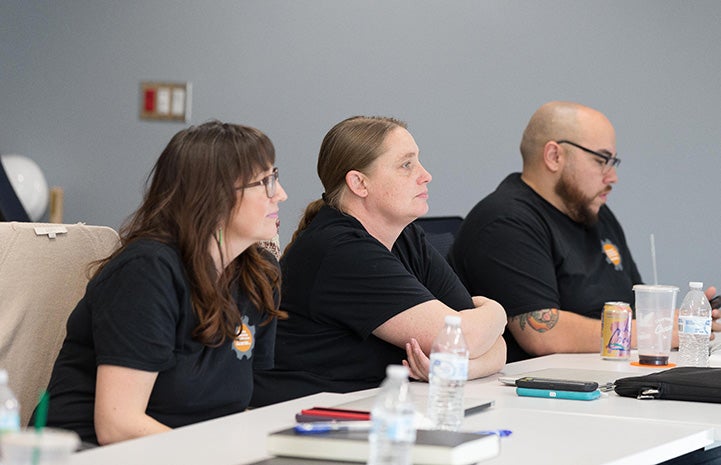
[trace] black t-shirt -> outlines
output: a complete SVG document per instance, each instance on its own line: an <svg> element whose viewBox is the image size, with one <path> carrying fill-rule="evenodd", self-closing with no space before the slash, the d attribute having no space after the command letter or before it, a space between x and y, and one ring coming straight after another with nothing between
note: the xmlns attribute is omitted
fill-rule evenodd
<svg viewBox="0 0 721 465"><path fill-rule="evenodd" d="M373 336L372 331L397 314L420 303L436 299L457 310L472 308L472 299L441 255L427 243L422 230L413 224L406 227L390 251L367 232L356 219L325 206L286 252L280 263L283 275L282 294L282 308L289 313L289 318L278 322L274 371L256 372L256 385L252 405L259 406L322 391L343 392L376 387L383 381L387 364L400 364L405 357L405 350Z"/></svg>
<svg viewBox="0 0 721 465"><path fill-rule="evenodd" d="M590 228L572 220L545 200L521 180L519 172L508 176L495 191L477 204L468 215L461 227L449 257L451 264L466 287L474 295L484 295L501 303L510 317L542 309L553 308L576 313L593 318L600 318L604 303L608 301L624 301L632 304L634 300L632 285L643 282L628 248L622 228L609 208L605 205L600 208L598 223ZM504 334L508 347L508 362L529 358L529 354L522 350L508 329Z"/></svg>
<svg viewBox="0 0 721 465"><path fill-rule="evenodd" d="M178 251L173 247L151 240L140 240L130 245L90 281L85 293L67 321L67 335L55 364L49 385L50 401L48 425L77 431L83 441L97 443L93 419L97 366L102 364L119 366L158 373L145 413L169 427L177 427L241 411L247 407L252 393L252 369L272 368L275 322L261 326L266 316L255 309L245 297L238 299L238 292L234 293L243 317L243 332L233 341L228 341L213 349L193 339L191 335L198 322L191 305L189 285Z"/></svg>

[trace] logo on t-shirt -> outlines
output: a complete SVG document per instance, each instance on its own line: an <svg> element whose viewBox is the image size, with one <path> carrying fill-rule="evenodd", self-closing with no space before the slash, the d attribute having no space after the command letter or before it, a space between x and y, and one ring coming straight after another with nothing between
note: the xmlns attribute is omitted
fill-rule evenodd
<svg viewBox="0 0 721 465"><path fill-rule="evenodd" d="M255 325L248 325L249 320L247 316L242 316L242 326L237 328L236 327L237 336L233 342L233 349L236 353L236 357L240 360L244 358L250 359L252 355L252 351L255 341Z"/></svg>
<svg viewBox="0 0 721 465"><path fill-rule="evenodd" d="M607 263L612 264L617 271L623 271L622 259L617 246L608 239L604 239L606 240L601 241L602 250L605 255Z"/></svg>

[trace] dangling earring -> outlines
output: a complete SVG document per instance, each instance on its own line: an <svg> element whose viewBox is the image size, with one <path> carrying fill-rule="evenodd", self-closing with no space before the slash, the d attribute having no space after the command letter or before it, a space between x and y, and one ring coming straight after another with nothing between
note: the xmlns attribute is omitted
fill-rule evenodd
<svg viewBox="0 0 721 465"><path fill-rule="evenodd" d="M222 228L219 228L218 230L218 234L216 239L219 247L222 246Z"/></svg>

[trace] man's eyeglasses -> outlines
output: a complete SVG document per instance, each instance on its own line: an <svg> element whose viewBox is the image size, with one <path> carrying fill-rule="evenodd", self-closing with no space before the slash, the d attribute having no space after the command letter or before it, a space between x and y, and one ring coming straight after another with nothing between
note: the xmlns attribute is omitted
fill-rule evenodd
<svg viewBox="0 0 721 465"><path fill-rule="evenodd" d="M244 189L258 186L262 185L265 186L266 194L268 198L273 198L276 193L277 181L279 177L278 169L277 167L273 169L271 174L267 176L256 182L250 183L244 186L236 188L236 190L240 190Z"/></svg>
<svg viewBox="0 0 721 465"><path fill-rule="evenodd" d="M604 164L602 170L603 174L609 171L611 167L618 167L622 161L618 157L614 157L592 150L570 141L566 140L560 140L555 142L558 144L562 144L563 143L571 145L579 149L604 160Z"/></svg>

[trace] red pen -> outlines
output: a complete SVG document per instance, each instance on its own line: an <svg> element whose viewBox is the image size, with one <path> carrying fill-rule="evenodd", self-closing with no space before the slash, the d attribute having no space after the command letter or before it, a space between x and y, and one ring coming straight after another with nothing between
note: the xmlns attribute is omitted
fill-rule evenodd
<svg viewBox="0 0 721 465"><path fill-rule="evenodd" d="M305 409L301 411L301 414L307 416L312 416L323 417L326 419L355 420L367 421L370 420L370 412L366 411L333 408L327 407L314 407L310 409Z"/></svg>

